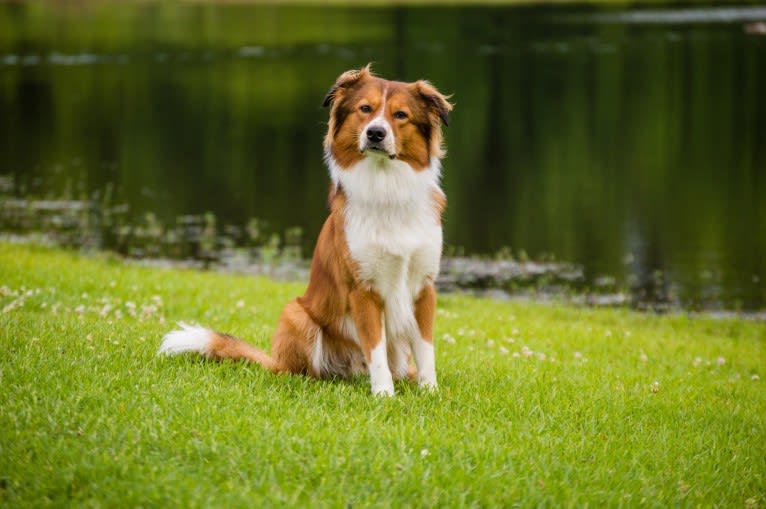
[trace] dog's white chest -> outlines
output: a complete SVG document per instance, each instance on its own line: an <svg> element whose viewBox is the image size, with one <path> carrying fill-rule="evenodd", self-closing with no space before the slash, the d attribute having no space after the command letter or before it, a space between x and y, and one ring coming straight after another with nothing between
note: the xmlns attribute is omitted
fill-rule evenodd
<svg viewBox="0 0 766 509"><path fill-rule="evenodd" d="M434 279L438 272L442 241L442 229L435 221L433 212L419 211L427 217L413 217L408 214L393 212L387 213L383 210L363 211L348 207L346 219L346 236L351 256L358 266L358 277L368 283L385 298L402 293L411 299L415 297L428 279Z"/></svg>
<svg viewBox="0 0 766 509"><path fill-rule="evenodd" d="M361 163L356 167L339 175L335 173L347 196L347 204L345 212L345 234L351 256L358 266L358 277L373 287L386 300L393 298L411 301L420 291L427 280L435 278L438 272L442 243L442 231L434 200L434 192L438 193L439 167L419 172L413 171L408 165L398 162L377 166L374 161Z"/></svg>

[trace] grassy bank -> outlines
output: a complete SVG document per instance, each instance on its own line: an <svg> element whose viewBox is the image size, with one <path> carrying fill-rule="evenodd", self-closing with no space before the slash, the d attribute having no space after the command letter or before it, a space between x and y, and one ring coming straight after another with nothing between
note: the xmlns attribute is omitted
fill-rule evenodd
<svg viewBox="0 0 766 509"><path fill-rule="evenodd" d="M0 505L10 507L81 506L132 507L392 506L483 506L685 505L766 506L766 360L764 324L742 321L638 314L622 310L592 310L564 306L511 303L454 296L442 296L437 320L439 393L429 395L406 383L397 384L397 397L386 401L370 397L367 380L318 382L298 377L269 375L245 364L215 364L192 358L155 357L160 337L178 320L198 322L242 336L266 348L283 303L301 292L303 286L247 277L129 266L107 256L87 257L41 248L0 244Z"/></svg>

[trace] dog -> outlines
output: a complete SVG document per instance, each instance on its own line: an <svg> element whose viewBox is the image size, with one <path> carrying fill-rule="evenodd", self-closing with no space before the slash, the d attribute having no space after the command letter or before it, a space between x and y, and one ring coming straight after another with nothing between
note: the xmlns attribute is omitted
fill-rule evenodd
<svg viewBox="0 0 766 509"><path fill-rule="evenodd" d="M310 279L304 295L286 304L273 336L271 356L238 338L197 326L182 324L163 338L159 354L195 352L211 359L245 359L273 372L301 374L317 378L336 377L346 378L369 373L372 395L394 396L394 379L416 379L420 387L437 389L433 338L436 298L434 282L439 270L443 239L441 219L447 201L440 186L441 160L444 156L442 125L447 126L453 104L428 81L421 80L409 83L385 80L373 74L369 65L342 73L326 95L322 106L330 108L327 134L324 139L325 159L330 175L329 214L319 234L310 269Z"/></svg>

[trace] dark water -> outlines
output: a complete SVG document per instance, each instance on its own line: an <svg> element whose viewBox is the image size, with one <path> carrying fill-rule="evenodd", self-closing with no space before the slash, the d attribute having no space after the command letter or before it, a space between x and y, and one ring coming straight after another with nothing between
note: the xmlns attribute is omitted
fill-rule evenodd
<svg viewBox="0 0 766 509"><path fill-rule="evenodd" d="M763 309L766 304L766 36L758 35L766 10L758 7L633 11L586 8L323 8L151 3L113 5L99 2L60 6L43 3L0 4L0 174L4 198L84 198L129 205L121 211L125 224L144 222L149 211L160 225L179 224L177 216L213 212L216 228L242 232L253 217L267 230L280 233L295 225L303 229L302 251L307 256L325 215L328 179L321 150L327 112L319 106L326 91L340 72L372 62L377 73L396 80L430 79L457 104L446 132L449 153L444 165L444 185L449 201L444 230L448 253L550 257L582 266L585 286L605 285L685 307ZM18 221L3 218L5 229L19 229Z"/></svg>

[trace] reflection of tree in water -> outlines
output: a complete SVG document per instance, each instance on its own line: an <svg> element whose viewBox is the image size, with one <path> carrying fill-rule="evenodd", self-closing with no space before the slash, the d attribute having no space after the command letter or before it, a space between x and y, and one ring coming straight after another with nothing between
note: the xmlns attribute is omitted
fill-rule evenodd
<svg viewBox="0 0 766 509"><path fill-rule="evenodd" d="M73 16L61 22L60 39L31 32L21 41L17 27L28 23L24 14L13 16L13 24L0 8L0 174L11 174L15 192L89 199L112 183L114 203L130 203L126 220L141 223L149 211L165 225L175 225L177 215L215 213L218 225L240 225L261 217L280 236L290 226L303 226L304 254L309 254L326 212L325 191L329 179L321 161L327 111L317 106L332 81L347 68L374 62L376 71L394 79L429 78L458 104L447 129L448 155L443 176L449 202L444 223L446 244L489 255L508 245L515 252L552 253L560 260L581 263L589 283L613 275L618 285L635 276L637 299L742 299L744 307L766 303L766 88L763 45L734 26L707 24L681 27L557 22L547 20L548 10L475 7L324 9L233 6L215 10L216 23L203 31L209 10L178 6L177 18L162 23L129 23L136 30L109 30L109 19L98 18L99 31ZM82 41L69 36L68 22L89 35L97 64L61 65L47 56L57 51L70 60ZM140 20L173 15L137 5L124 6ZM194 12L194 28L184 24L181 14ZM36 54L38 63L21 65L25 54Z"/></svg>

